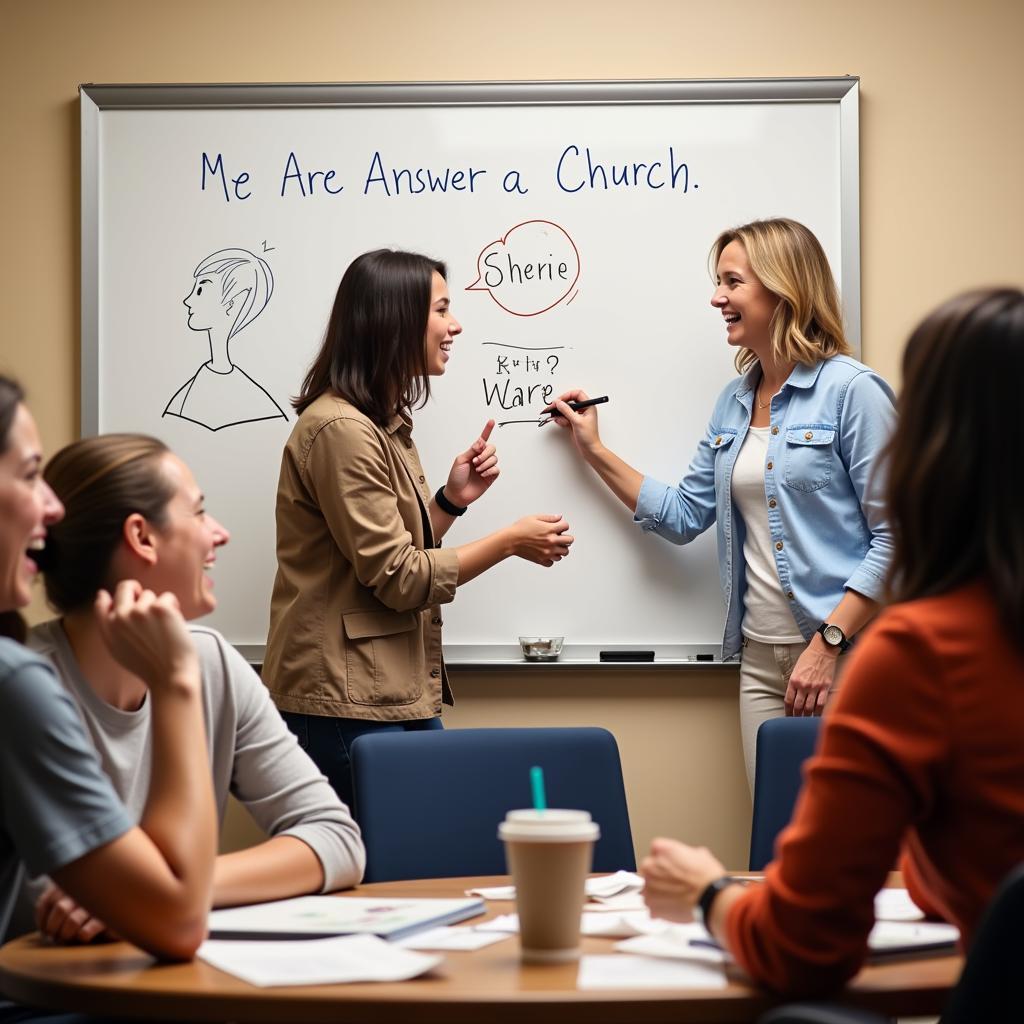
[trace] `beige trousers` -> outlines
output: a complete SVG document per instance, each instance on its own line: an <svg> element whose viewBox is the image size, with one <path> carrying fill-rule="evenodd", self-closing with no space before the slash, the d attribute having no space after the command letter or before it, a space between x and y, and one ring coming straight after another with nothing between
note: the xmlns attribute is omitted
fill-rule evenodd
<svg viewBox="0 0 1024 1024"><path fill-rule="evenodd" d="M806 643L784 644L767 644L744 637L740 673L740 691L739 698L741 734L745 763L751 794L754 790L756 743L757 730L766 719L785 716L784 699L789 679L797 660L806 648ZM830 694L830 702L836 693L846 655L841 655L837 662L836 675Z"/></svg>

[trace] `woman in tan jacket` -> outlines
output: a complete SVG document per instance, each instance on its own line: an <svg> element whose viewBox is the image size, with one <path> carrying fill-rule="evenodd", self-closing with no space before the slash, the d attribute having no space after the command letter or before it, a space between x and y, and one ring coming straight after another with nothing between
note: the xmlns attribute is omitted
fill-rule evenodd
<svg viewBox="0 0 1024 1024"><path fill-rule="evenodd" d="M287 723L346 803L352 805L349 748L353 738L368 731L439 728L442 702L452 703L442 656L440 606L454 599L455 589L511 555L549 566L566 556L573 539L560 515L532 515L481 539L451 549L439 545L456 518L489 489L499 473L489 420L478 439L455 459L445 485L431 492L412 437L411 408L420 407L430 394L429 377L443 375L461 325L452 317L444 264L416 254L379 249L356 258L342 277L321 349L293 405L300 415L283 452L277 499L277 569L263 678Z"/></svg>

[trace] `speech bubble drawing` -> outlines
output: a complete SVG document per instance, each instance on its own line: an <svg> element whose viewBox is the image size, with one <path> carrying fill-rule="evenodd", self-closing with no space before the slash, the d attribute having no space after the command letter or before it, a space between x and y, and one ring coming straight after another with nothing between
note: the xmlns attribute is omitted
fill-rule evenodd
<svg viewBox="0 0 1024 1024"><path fill-rule="evenodd" d="M480 252L477 262L477 279L465 290L488 291L494 302L514 316L531 317L550 310L573 292L580 275L580 257L576 245L565 230L553 222L538 219L516 224L503 237L486 245Z"/></svg>

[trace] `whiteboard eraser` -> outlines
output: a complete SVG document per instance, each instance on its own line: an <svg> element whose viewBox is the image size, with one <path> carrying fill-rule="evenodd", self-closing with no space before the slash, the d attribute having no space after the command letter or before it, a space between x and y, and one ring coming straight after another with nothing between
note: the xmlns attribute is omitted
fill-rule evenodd
<svg viewBox="0 0 1024 1024"><path fill-rule="evenodd" d="M599 651L599 660L602 662L653 662L655 657L655 652L652 650L615 650L611 651Z"/></svg>

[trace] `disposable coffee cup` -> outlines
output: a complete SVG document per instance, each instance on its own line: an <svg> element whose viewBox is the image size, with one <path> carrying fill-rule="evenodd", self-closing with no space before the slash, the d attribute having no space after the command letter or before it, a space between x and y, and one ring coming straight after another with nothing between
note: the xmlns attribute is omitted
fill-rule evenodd
<svg viewBox="0 0 1024 1024"><path fill-rule="evenodd" d="M522 961L537 963L559 963L578 959L580 954L580 928L585 882L591 868L594 841L599 838L600 830L587 811L547 809L543 810L512 810L498 827L499 838L504 842L508 869L515 883Z"/></svg>

